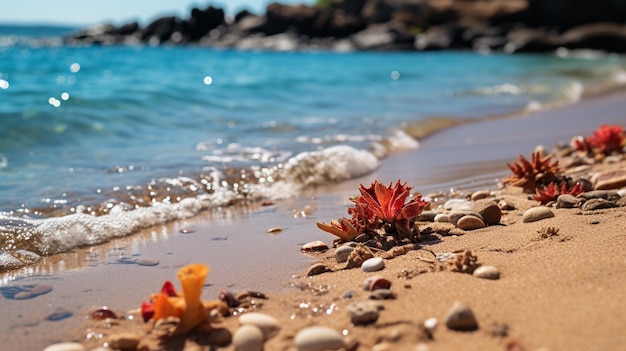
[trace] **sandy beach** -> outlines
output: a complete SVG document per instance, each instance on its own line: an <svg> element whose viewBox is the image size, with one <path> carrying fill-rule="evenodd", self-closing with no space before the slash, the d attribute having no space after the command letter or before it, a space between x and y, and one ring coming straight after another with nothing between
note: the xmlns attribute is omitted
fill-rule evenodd
<svg viewBox="0 0 626 351"><path fill-rule="evenodd" d="M307 191L299 197L255 208L222 210L143 231L133 236L47 258L36 265L1 275L3 286L51 285L51 292L25 300L3 298L0 336L8 350L41 350L51 344L70 341L83 343L87 351L102 346L110 335L127 331L146 332L143 323L125 320L108 324L88 318L94 309L105 305L122 315L138 307L167 280L175 281L177 270L197 261L211 267L201 298L215 300L223 289L235 293L250 290L263 292L268 298L253 298L253 305L245 310L273 316L281 327L277 334L265 342L264 350L295 350L294 336L308 326L327 326L339 333L349 350L620 350L626 342L622 326L626 321L626 306L623 302L626 273L626 219L623 207L588 211L552 207L554 217L523 224L521 214L538 203L514 187L498 189L498 182L511 173L505 164L514 162L520 154L528 158L538 144L550 151L557 142L569 142L574 135L590 135L600 124L626 125L626 96L622 93L590 99L574 105L503 119L471 123L449 128L421 141L417 150L388 157L379 170L365 177ZM455 235L440 235L432 222L418 222L418 227L427 235L420 248L384 261L385 269L372 273L356 268L342 271L334 259L333 249L322 253L302 253L300 247L318 239L332 247L333 236L318 229L315 224L344 216L360 183L368 185L377 179L386 184L400 179L422 194L489 190L489 198L507 199L516 209L503 211L499 224ZM382 306L375 323L353 326L348 311L353 303L368 301L370 292L362 290L363 280L377 274L390 282L394 299L374 301ZM469 249L480 264L498 267L500 278L494 281L447 270L447 263L436 260L432 253L450 253ZM479 326L470 332L447 329L444 321L448 311L456 301L469 305ZM238 315L218 319L214 324L233 333L239 328ZM323 262L335 271L307 277L305 271L316 262ZM626 169L624 157L612 163L599 165L586 171ZM423 330L424 320L436 318L439 324L430 334ZM168 350L192 350L177 343L164 346ZM558 233L544 235L548 227L558 228ZM282 229L268 234L270 228ZM222 349L234 350L231 344Z"/></svg>

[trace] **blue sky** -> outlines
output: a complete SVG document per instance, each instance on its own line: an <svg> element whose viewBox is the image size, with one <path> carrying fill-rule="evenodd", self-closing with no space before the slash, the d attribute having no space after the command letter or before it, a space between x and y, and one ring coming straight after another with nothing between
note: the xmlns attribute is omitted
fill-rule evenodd
<svg viewBox="0 0 626 351"><path fill-rule="evenodd" d="M169 15L176 15L183 18L187 17L193 7L204 8L210 5L224 9L228 15L233 15L240 10L247 9L258 14L263 14L268 3L275 2L287 4L305 3L312 4L316 0L198 0L194 1L186 0L62 0L58 1L48 0L12 0L3 2L0 12L0 23L21 23L89 25L107 22L118 25L136 20L143 24L162 16Z"/></svg>

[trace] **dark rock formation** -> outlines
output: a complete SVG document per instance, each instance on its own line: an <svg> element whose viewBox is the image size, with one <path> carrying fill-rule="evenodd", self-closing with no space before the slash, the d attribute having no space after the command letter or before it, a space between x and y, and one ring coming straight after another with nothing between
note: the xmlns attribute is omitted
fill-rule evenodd
<svg viewBox="0 0 626 351"><path fill-rule="evenodd" d="M136 22L119 26L103 25L81 31L65 39L68 44L174 44L193 44L229 48L283 50L315 49L334 50L433 50L464 49L485 51L500 50L507 52L538 52L551 51L561 47L572 49L592 49L626 53L626 0L449 0L332 0L324 7L273 3L267 6L265 15L258 16L247 11L240 12L231 20L226 18L223 10L210 6L203 10L194 7L187 19L172 17L162 17L142 28Z"/></svg>

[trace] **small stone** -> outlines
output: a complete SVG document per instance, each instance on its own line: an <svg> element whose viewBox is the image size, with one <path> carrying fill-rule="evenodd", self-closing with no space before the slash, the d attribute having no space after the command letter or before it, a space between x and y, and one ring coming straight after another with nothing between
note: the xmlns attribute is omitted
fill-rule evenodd
<svg viewBox="0 0 626 351"><path fill-rule="evenodd" d="M462 229L458 228L453 228L451 229L450 229L447 235L450 236L461 236L466 234L466 231Z"/></svg>
<svg viewBox="0 0 626 351"><path fill-rule="evenodd" d="M19 286L20 291L14 294L11 298L17 300L22 300L31 299L41 295L47 294L53 290L52 286L42 284L38 284L33 286Z"/></svg>
<svg viewBox="0 0 626 351"><path fill-rule="evenodd" d="M86 350L84 346L79 343L71 342L62 342L64 343L59 343L51 345L45 348L43 351L84 351Z"/></svg>
<svg viewBox="0 0 626 351"><path fill-rule="evenodd" d="M235 347L237 351L262 351L264 342L264 335L260 328L254 325L246 324L236 330L232 338L232 343Z"/></svg>
<svg viewBox="0 0 626 351"><path fill-rule="evenodd" d="M309 268L306 273L306 276L313 276L332 271L331 268L326 265L322 263L316 263Z"/></svg>
<svg viewBox="0 0 626 351"><path fill-rule="evenodd" d="M218 296L219 299L228 305L228 307L238 307L240 303L240 302L235 295L231 292L226 290L221 290Z"/></svg>
<svg viewBox="0 0 626 351"><path fill-rule="evenodd" d="M320 351L335 350L343 348L346 346L341 335L333 329L321 326L313 326L301 330L296 335L294 339L294 343L298 351Z"/></svg>
<svg viewBox="0 0 626 351"><path fill-rule="evenodd" d="M24 265L26 264L9 253L5 251L0 251L0 273L6 272L12 270L26 266Z"/></svg>
<svg viewBox="0 0 626 351"><path fill-rule="evenodd" d="M432 336L438 325L438 319L433 317L424 321L423 326L425 331L426 331Z"/></svg>
<svg viewBox="0 0 626 351"><path fill-rule="evenodd" d="M502 212L499 206L493 200L489 199L482 199L484 200L479 200L473 203L472 207L482 218L486 226L487 225L495 225L500 223Z"/></svg>
<svg viewBox="0 0 626 351"><path fill-rule="evenodd" d="M485 225L481 219L477 217L471 215L467 215L460 218L457 222L457 227L463 230L473 230L483 228L485 227Z"/></svg>
<svg viewBox="0 0 626 351"><path fill-rule="evenodd" d="M137 258L135 261L135 263L141 266L155 266L159 265L160 262L158 260L149 258Z"/></svg>
<svg viewBox="0 0 626 351"><path fill-rule="evenodd" d="M594 198L585 202L582 206L582 210L587 211L612 208L619 207L617 201L607 200L600 198Z"/></svg>
<svg viewBox="0 0 626 351"><path fill-rule="evenodd" d="M262 313L254 312L250 312L244 314L239 317L239 323L242 325L253 325L260 329L262 332L265 340L267 340L278 334L281 328L279 322L273 317Z"/></svg>
<svg viewBox="0 0 626 351"><path fill-rule="evenodd" d="M607 190L593 190L595 191L590 191L579 194L578 197L588 200L596 198L599 198L607 200L617 200L621 197L617 191Z"/></svg>
<svg viewBox="0 0 626 351"><path fill-rule="evenodd" d="M468 331L475 330L478 328L478 324L474 315L471 309L467 304L459 302L455 302L451 308L448 312L445 319L445 323L448 328L453 330Z"/></svg>
<svg viewBox="0 0 626 351"><path fill-rule="evenodd" d="M498 202L498 207L502 210L508 211L517 209L516 208L515 205L510 202L506 200L503 199Z"/></svg>
<svg viewBox="0 0 626 351"><path fill-rule="evenodd" d="M365 280L363 284L363 289L369 291L373 291L379 289L390 289L391 285L390 281L380 276L374 276L366 279Z"/></svg>
<svg viewBox="0 0 626 351"><path fill-rule="evenodd" d="M130 332L121 332L123 333L114 334L109 336L109 344L112 349L129 350L135 350L139 344L140 338L137 334Z"/></svg>
<svg viewBox="0 0 626 351"><path fill-rule="evenodd" d="M335 257L338 263L342 263L347 261L350 254L354 251L354 247L343 245L344 246L340 246L335 249Z"/></svg>
<svg viewBox="0 0 626 351"><path fill-rule="evenodd" d="M435 220L437 213L436 213L432 211L425 211L419 214L418 213L417 221L422 222L432 222Z"/></svg>
<svg viewBox="0 0 626 351"><path fill-rule="evenodd" d="M496 280L500 278L500 272L495 266L485 265L486 266L481 266L475 269L473 273L473 275L479 278L494 280Z"/></svg>
<svg viewBox="0 0 626 351"><path fill-rule="evenodd" d="M207 342L213 345L216 345L220 347L224 347L228 345L232 342L232 334L227 328L223 328L212 329L208 336Z"/></svg>
<svg viewBox="0 0 626 351"><path fill-rule="evenodd" d="M62 309L58 309L58 310L52 313L45 317L45 319L52 322L56 322L73 316L73 313L70 311Z"/></svg>
<svg viewBox="0 0 626 351"><path fill-rule="evenodd" d="M457 223L462 217L467 216L473 216L479 218L484 224L484 221L482 217L476 212L472 210L464 210L460 211L458 210L454 210L449 213L449 222L456 226L457 226Z"/></svg>
<svg viewBox="0 0 626 351"><path fill-rule="evenodd" d="M622 198L625 198L626 196L626 188L622 188L624 189L621 189L617 191L618 195Z"/></svg>
<svg viewBox="0 0 626 351"><path fill-rule="evenodd" d="M26 264L32 264L40 261L42 258L41 256L31 251L25 250L15 250L17 251L13 252L13 256L17 258L21 261Z"/></svg>
<svg viewBox="0 0 626 351"><path fill-rule="evenodd" d="M327 244L321 241L317 240L312 242L307 243L302 246L301 251L308 252L321 252L325 251L329 248Z"/></svg>
<svg viewBox="0 0 626 351"><path fill-rule="evenodd" d="M348 311L351 321L355 325L365 325L370 324L376 322L379 316L379 311L382 307L380 304L367 301L365 302L361 301L352 303L352 304L348 306Z"/></svg>
<svg viewBox="0 0 626 351"><path fill-rule="evenodd" d="M450 221L448 214L440 213L441 214L437 214L434 218L434 222L443 223L449 223Z"/></svg>
<svg viewBox="0 0 626 351"><path fill-rule="evenodd" d="M471 208L471 202L467 200L463 199L451 199L447 201L444 204L443 208L447 210L451 210L460 209L458 208L466 209Z"/></svg>
<svg viewBox="0 0 626 351"><path fill-rule="evenodd" d="M350 254L346 263L346 268L348 269L352 268L361 267L364 262L368 259L373 258L374 256L373 252L366 246L362 244L358 244L355 248L351 254Z"/></svg>
<svg viewBox="0 0 626 351"><path fill-rule="evenodd" d="M577 208L581 206L581 204L584 200L585 199L579 198L570 194L562 194L557 197L556 206L556 208Z"/></svg>
<svg viewBox="0 0 626 351"><path fill-rule="evenodd" d="M554 217L554 214L550 208L543 206L537 206L539 207L534 207L527 210L523 213L522 219L523 223L528 223L537 221L549 218Z"/></svg>
<svg viewBox="0 0 626 351"><path fill-rule="evenodd" d="M374 300L383 300L394 299L396 298L396 294L392 291L389 289L385 289L379 288L381 289L376 289L369 294L368 298Z"/></svg>
<svg viewBox="0 0 626 351"><path fill-rule="evenodd" d="M380 257L372 257L363 262L361 266L362 270L365 272L373 272L381 270L385 267L384 260Z"/></svg>
<svg viewBox="0 0 626 351"><path fill-rule="evenodd" d="M279 233L283 231L283 229L279 227L273 227L275 228L271 228L267 230L267 233L274 234L275 234Z"/></svg>
<svg viewBox="0 0 626 351"><path fill-rule="evenodd" d="M472 194L470 198L472 201L476 201L490 197L491 195L490 191L486 190L480 190L473 193Z"/></svg>
<svg viewBox="0 0 626 351"><path fill-rule="evenodd" d="M98 320L112 319L116 319L118 318L116 313L104 305L103 307L98 308L91 313L91 319Z"/></svg>

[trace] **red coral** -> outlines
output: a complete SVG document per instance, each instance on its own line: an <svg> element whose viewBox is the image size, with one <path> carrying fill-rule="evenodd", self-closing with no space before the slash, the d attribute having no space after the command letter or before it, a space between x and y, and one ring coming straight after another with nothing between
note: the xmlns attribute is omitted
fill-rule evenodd
<svg viewBox="0 0 626 351"><path fill-rule="evenodd" d="M559 195L568 194L576 196L582 193L583 189L580 183L576 183L574 186L570 187L566 181L560 182L560 187L556 182L552 182L548 185L540 189L536 189L536 195L533 196L533 199L540 202L542 204L546 204L552 201L556 201Z"/></svg>
<svg viewBox="0 0 626 351"><path fill-rule="evenodd" d="M151 302L143 302L141 306L141 312L144 323L151 319L154 315L154 303L152 302L153 298L151 298ZM169 297L173 297L178 296L173 285L170 281L166 281L163 285L160 294Z"/></svg>
<svg viewBox="0 0 626 351"><path fill-rule="evenodd" d="M576 137L573 139L573 143L576 150L595 155L607 156L613 153L623 153L623 149L626 144L626 139L624 136L624 132L622 127L618 125L601 125L598 130L594 131L592 136L584 137Z"/></svg>
<svg viewBox="0 0 626 351"><path fill-rule="evenodd" d="M353 217L349 219L343 218L337 221L331 221L330 225L318 222L317 227L339 237L343 240L350 240L361 234L375 232L386 224L390 226L389 230L395 233L398 239L410 238L413 232L411 227L417 217L428 204L428 202L421 200L421 194L406 202L412 188L398 181L394 187L391 182L387 187L378 181L374 181L369 188L361 184L359 188L361 195L353 200L355 206L348 209L348 213Z"/></svg>
<svg viewBox="0 0 626 351"><path fill-rule="evenodd" d="M534 193L538 185L546 185L555 180L561 171L558 165L558 161L551 162L552 155L543 156L542 152L532 152L532 161L528 161L524 156L520 155L517 163L507 165L513 174L503 180L503 183L518 187L522 187L524 192L530 194Z"/></svg>

